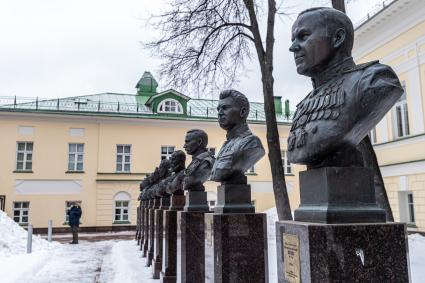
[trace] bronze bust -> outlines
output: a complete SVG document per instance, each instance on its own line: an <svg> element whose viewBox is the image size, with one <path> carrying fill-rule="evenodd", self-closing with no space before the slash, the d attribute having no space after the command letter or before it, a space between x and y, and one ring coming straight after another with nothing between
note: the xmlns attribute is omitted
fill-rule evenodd
<svg viewBox="0 0 425 283"><path fill-rule="evenodd" d="M247 119L249 112L249 102L245 95L235 90L226 90L220 93L219 101L217 109L218 113L218 121L221 128L227 131L226 140L218 154L212 170L211 180L225 184L247 184L247 179L244 173L264 156L265 152L260 139L251 132L247 123Z"/></svg>
<svg viewBox="0 0 425 283"><path fill-rule="evenodd" d="M208 140L208 136L205 131L198 129L193 129L187 132L185 139L184 149L186 150L187 154L192 155L192 161L187 167L185 171L185 175L183 183L183 189L190 191L204 191L205 189L203 183L210 177L212 168L214 163L215 159L207 149Z"/></svg>
<svg viewBox="0 0 425 283"><path fill-rule="evenodd" d="M306 164L308 168L333 167L364 167L364 151L361 146L362 141L390 109L402 94L403 90L397 77L391 67L381 64L377 61L356 65L351 56L354 37L354 30L350 19L343 13L335 9L319 7L306 10L299 15L292 28L292 44L289 50L294 53L294 58L298 73L312 78L313 89L297 106L288 140L288 160L293 163Z"/></svg>
<svg viewBox="0 0 425 283"><path fill-rule="evenodd" d="M186 156L184 152L180 150L174 151L170 159L171 164L171 168L172 174L167 178L166 191L167 194L179 195L183 195L183 186L184 172L185 166Z"/></svg>

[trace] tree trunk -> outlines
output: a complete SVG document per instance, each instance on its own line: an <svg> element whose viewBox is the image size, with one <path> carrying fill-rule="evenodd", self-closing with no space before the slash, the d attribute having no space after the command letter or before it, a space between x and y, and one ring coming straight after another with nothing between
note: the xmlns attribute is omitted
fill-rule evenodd
<svg viewBox="0 0 425 283"><path fill-rule="evenodd" d="M273 73L273 59L274 37L274 27L276 11L276 5L275 0L268 0L268 13L266 43L266 49L264 49L255 12L254 4L252 0L243 0L248 11L252 28L251 29L254 39L255 46L261 69L264 101L264 107L266 119L268 154L272 175L273 188L278 216L278 220L292 220L292 215L287 191L283 166L281 156L280 142L275 110L273 84L274 84Z"/></svg>
<svg viewBox="0 0 425 283"><path fill-rule="evenodd" d="M332 0L332 7L345 13L346 13L345 5L345 1L343 0Z"/></svg>

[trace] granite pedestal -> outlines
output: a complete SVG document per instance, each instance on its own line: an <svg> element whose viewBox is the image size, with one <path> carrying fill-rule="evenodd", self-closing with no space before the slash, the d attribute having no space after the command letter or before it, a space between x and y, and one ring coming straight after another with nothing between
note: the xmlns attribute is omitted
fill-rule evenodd
<svg viewBox="0 0 425 283"><path fill-rule="evenodd" d="M207 192L203 191L186 191L185 196L185 202L184 211L209 212L209 208L207 198Z"/></svg>
<svg viewBox="0 0 425 283"><path fill-rule="evenodd" d="M322 223L374 223L385 222L386 218L385 211L377 206L375 195L375 191L373 181L373 172L370 168L356 167L321 167L323 168L309 170L300 172L299 176L300 182L300 207L294 211L294 217L295 221Z"/></svg>
<svg viewBox="0 0 425 283"><path fill-rule="evenodd" d="M268 282L268 271L267 230L266 215L262 213L255 213L255 208L251 202L251 190L250 185L244 184L227 184L218 186L218 191L217 204L214 209L214 214L205 214L205 282L223 283L232 282L250 282L254 283Z"/></svg>
<svg viewBox="0 0 425 283"><path fill-rule="evenodd" d="M316 169L312 169L300 173L300 190L301 202L300 206L295 212L295 221L280 221L276 223L278 274L279 282L391 282L398 283L409 282L407 235L405 224L395 223L385 223L385 212L376 205L372 170L368 168L344 167L323 167Z"/></svg>
<svg viewBox="0 0 425 283"><path fill-rule="evenodd" d="M177 217L178 228L177 229L177 282L186 283L203 283L205 276L205 224L204 217L205 213L204 211L196 212L179 211Z"/></svg>
<svg viewBox="0 0 425 283"><path fill-rule="evenodd" d="M138 239L139 241L140 224L140 207L139 205L136 209L136 228L135 239L137 243L138 244L139 244Z"/></svg>
<svg viewBox="0 0 425 283"><path fill-rule="evenodd" d="M149 214L151 202L153 200L151 200L146 201L146 202L144 222L144 233L143 250L142 257L147 257L148 253L149 245L149 225L150 227L149 218Z"/></svg>
<svg viewBox="0 0 425 283"><path fill-rule="evenodd" d="M164 210L168 209L170 205L170 196L165 196L161 198L160 203L159 209L155 209L155 245L154 250L155 252L153 261L152 266L153 279L159 279L162 266L163 241L163 218Z"/></svg>
<svg viewBox="0 0 425 283"><path fill-rule="evenodd" d="M409 282L408 257L408 250L405 224L393 223L335 224L308 223L288 221L281 221L276 223L277 250L277 261L284 264L278 264L278 283L307 282L373 282L398 283Z"/></svg>
<svg viewBox="0 0 425 283"><path fill-rule="evenodd" d="M154 258L155 236L155 212L159 207L160 203L160 199L159 198L155 198L153 202L153 205L149 212L149 224L150 222L149 229L149 248L148 252L147 265L148 267L152 265L152 262Z"/></svg>
<svg viewBox="0 0 425 283"><path fill-rule="evenodd" d="M262 213L234 213L220 214L214 213L212 214L205 214L205 225L206 229L205 242L205 282L218 283L257 283L268 282L268 265L267 230L266 215Z"/></svg>
<svg viewBox="0 0 425 283"><path fill-rule="evenodd" d="M144 237L144 222L145 212L144 201L142 201L140 207L140 215L139 234L138 245L140 245L142 250L142 248Z"/></svg>
<svg viewBox="0 0 425 283"><path fill-rule="evenodd" d="M185 195L172 195L171 200L170 209L164 211L163 220L164 243L163 247L162 268L160 276L161 282L168 283L175 283L177 270L176 271L177 261L177 211L182 211L184 207L185 201Z"/></svg>

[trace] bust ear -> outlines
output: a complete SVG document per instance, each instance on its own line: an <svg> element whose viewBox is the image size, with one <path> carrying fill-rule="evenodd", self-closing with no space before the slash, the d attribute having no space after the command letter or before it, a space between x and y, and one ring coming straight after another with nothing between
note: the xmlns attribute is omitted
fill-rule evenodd
<svg viewBox="0 0 425 283"><path fill-rule="evenodd" d="M333 47L335 48L339 48L344 42L346 38L346 33L345 29L341 28L337 29L334 35L333 40Z"/></svg>
<svg viewBox="0 0 425 283"><path fill-rule="evenodd" d="M246 107L241 107L240 112L240 116L241 118L245 118L246 117L246 113L247 111Z"/></svg>

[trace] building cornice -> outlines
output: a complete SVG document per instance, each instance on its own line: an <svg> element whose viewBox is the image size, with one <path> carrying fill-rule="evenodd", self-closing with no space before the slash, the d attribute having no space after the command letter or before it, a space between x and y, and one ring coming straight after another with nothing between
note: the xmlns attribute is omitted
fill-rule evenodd
<svg viewBox="0 0 425 283"><path fill-rule="evenodd" d="M396 0L391 5L384 9L368 21L363 24L355 30L355 34L353 56L356 60L363 57L389 42L404 32L422 22L425 20L425 14L423 11L423 5L422 1L412 0Z"/></svg>

